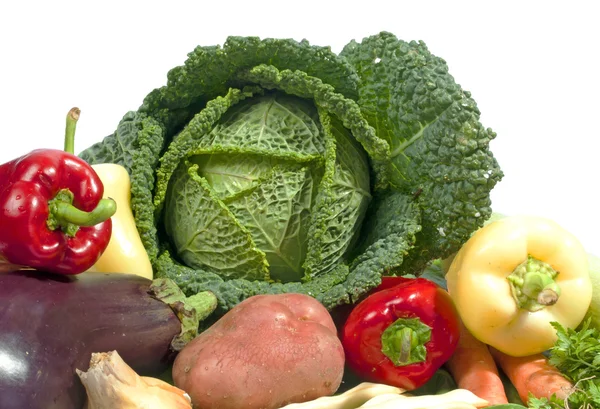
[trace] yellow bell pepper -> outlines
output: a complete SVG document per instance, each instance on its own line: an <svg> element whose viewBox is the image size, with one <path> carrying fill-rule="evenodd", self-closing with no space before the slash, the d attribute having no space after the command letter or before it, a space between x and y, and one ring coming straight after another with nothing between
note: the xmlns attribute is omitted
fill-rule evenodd
<svg viewBox="0 0 600 409"><path fill-rule="evenodd" d="M104 196L113 198L117 204L116 214L112 218L112 234L108 246L100 258L89 271L93 272L114 273L126 273L135 274L153 280L153 270L147 253L142 243L136 227L134 217L131 209L130 178L126 169L120 165L114 164L100 164L92 166L100 178L104 186Z"/></svg>
<svg viewBox="0 0 600 409"><path fill-rule="evenodd" d="M587 254L578 239L556 223L546 218L530 216L511 216L491 223L478 230L457 253L446 275L448 290L466 327L481 341L507 354L514 356L525 356L545 351L555 343L557 336L551 322L558 322L565 327L574 328L580 324L591 302L592 291Z"/></svg>

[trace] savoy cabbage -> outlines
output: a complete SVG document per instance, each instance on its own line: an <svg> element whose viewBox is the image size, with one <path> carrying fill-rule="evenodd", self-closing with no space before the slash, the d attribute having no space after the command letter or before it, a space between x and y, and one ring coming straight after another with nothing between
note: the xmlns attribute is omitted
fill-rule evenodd
<svg viewBox="0 0 600 409"><path fill-rule="evenodd" d="M337 55L330 49L288 39L261 39L254 37L230 37L223 46L197 47L184 64L169 71L167 84L149 93L137 111L126 113L113 134L79 154L90 163L118 162L127 168L132 178L131 203L139 232L157 276L173 278L187 294L211 289L218 297L221 313L253 294L299 292L313 295L329 308L352 302L379 283L383 274L418 274L429 261L452 254L491 214L489 193L503 175L488 145L496 134L479 123L479 110L468 92L462 90L449 73L445 61L431 54L423 42L404 42L386 31L358 42L352 41Z"/></svg>

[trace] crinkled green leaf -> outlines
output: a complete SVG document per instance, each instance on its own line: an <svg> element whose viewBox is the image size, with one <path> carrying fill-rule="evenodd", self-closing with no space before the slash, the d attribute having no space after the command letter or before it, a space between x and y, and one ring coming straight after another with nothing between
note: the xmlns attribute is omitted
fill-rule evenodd
<svg viewBox="0 0 600 409"><path fill-rule="evenodd" d="M352 247L358 234L371 197L368 162L364 153L348 132L337 120L321 109L320 118L326 143L325 164L325 172L317 191L316 203L312 213L312 220L309 234L308 251L305 264L306 281L317 275L326 274L338 264Z"/></svg>
<svg viewBox="0 0 600 409"><path fill-rule="evenodd" d="M291 96L281 93L270 93L264 96L245 101L231 108L206 137L199 140L196 151L240 152L267 155L274 158L287 158L303 162L320 158L324 149L315 108L311 101Z"/></svg>
<svg viewBox="0 0 600 409"><path fill-rule="evenodd" d="M205 178L219 199L225 201L256 187L260 180L267 177L275 166L281 165L283 162L275 158L268 156L238 153L218 153L212 154L207 152L206 154L198 154L189 158L190 162L198 165L198 173Z"/></svg>
<svg viewBox="0 0 600 409"><path fill-rule="evenodd" d="M154 205L158 212L161 211L171 176L178 164L196 148L201 140L212 130L216 123L225 113L230 108L244 99L252 96L259 91L255 88L245 88L244 90L234 89L230 89L224 97L218 97L208 102L207 106L194 116L181 132L175 136L160 159L160 165L156 171L157 178L155 192L153 200Z"/></svg>
<svg viewBox="0 0 600 409"><path fill-rule="evenodd" d="M323 143L315 107L309 101L279 93L271 93L264 96L250 99L231 107L209 133L196 139L197 146L190 149L185 155L199 165L199 171L209 182L214 190L224 198L235 194L254 185L258 179L266 177L275 166L290 163L293 167L295 163L322 162Z"/></svg>
<svg viewBox="0 0 600 409"><path fill-rule="evenodd" d="M357 103L336 92L332 86L323 82L320 78L308 76L305 72L288 70L280 70L273 66L263 64L246 71L238 72L238 77L241 81L255 83L267 89L277 89L289 94L313 99L317 107L332 115L336 116L362 146L370 157L374 160L373 171L377 178L376 188L382 189L387 186L388 172L384 165L389 161L390 148L387 142L377 136L373 127L365 120Z"/></svg>
<svg viewBox="0 0 600 409"><path fill-rule="evenodd" d="M210 100L225 93L230 86L239 87L239 83L234 81L237 72L262 64L268 64L282 69L299 70L320 78L326 83L330 84L338 92L350 98L356 98L358 77L352 66L348 62L331 51L330 47L315 46L304 40L298 42L291 39L260 39L256 37L248 37L230 36L223 46L200 46L190 53L184 65L171 69L168 74L168 81L166 86L155 90L147 96L141 111L158 112L165 109L170 112L193 104L199 99Z"/></svg>
<svg viewBox="0 0 600 409"><path fill-rule="evenodd" d="M398 192L388 192L377 197L367 217L369 222L363 225L362 242L358 249L357 255L351 266L351 271L357 271L362 272L375 271L381 274L394 275L402 265L407 254L412 251L416 241L416 236L421 230L421 214L418 206L411 196Z"/></svg>
<svg viewBox="0 0 600 409"><path fill-rule="evenodd" d="M377 135L387 141L391 151L389 164L390 181L397 189L418 195L423 215L423 229L417 241L417 248L408 259L404 268L408 272L420 271L428 261L438 257L445 257L454 252L491 214L489 192L502 177L502 173L489 148L489 142L497 135L479 122L480 113L469 92L463 91L450 74L445 60L431 54L423 42L405 42L386 32L363 39L362 43L350 42L340 53L355 66L361 79L358 102L364 115L377 131Z"/></svg>
<svg viewBox="0 0 600 409"><path fill-rule="evenodd" d="M189 266L195 268L205 268L227 278L245 278L251 280L267 280L269 276L268 264L264 253L258 248L246 226L242 225L228 207L215 194L206 180L197 174L197 167L184 160L177 169L172 178L166 203L164 221L166 233L171 237L178 256Z"/></svg>
<svg viewBox="0 0 600 409"><path fill-rule="evenodd" d="M309 221L312 207L314 182L311 172L306 168L293 169L280 167L274 167L269 177L263 180L248 194L227 202L227 206L238 221L250 234L256 247L265 253L269 266L269 270L271 279L284 282L299 281L303 278L303 269L302 264L306 254L306 246Z"/></svg>

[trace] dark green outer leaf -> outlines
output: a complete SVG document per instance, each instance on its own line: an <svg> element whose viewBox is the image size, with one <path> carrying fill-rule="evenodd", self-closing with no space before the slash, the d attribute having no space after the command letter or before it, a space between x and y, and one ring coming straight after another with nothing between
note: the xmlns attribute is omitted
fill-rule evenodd
<svg viewBox="0 0 600 409"><path fill-rule="evenodd" d="M155 170L158 166L159 156L165 142L164 128L153 118L137 112L129 112L123 118L119 124L115 133L85 150L79 156L91 164L106 163L117 163L123 165L130 174L131 182L131 205L138 231L151 260L155 259L158 253L158 245L157 230L154 221L154 209L152 205L153 189L155 182Z"/></svg>
<svg viewBox="0 0 600 409"><path fill-rule="evenodd" d="M387 275L395 275L403 264L407 255L413 250L417 235L421 230L421 217L419 209L411 196L394 191L383 193L376 197L367 217L368 223L363 224L362 240L356 251L356 256L351 265L351 271L382 271Z"/></svg>
<svg viewBox="0 0 600 409"><path fill-rule="evenodd" d="M442 261L440 259L436 259L427 265L420 276L422 278L428 279L447 291L447 284L445 278L445 271L442 265Z"/></svg>
<svg viewBox="0 0 600 409"><path fill-rule="evenodd" d="M431 54L423 42L405 42L386 32L364 39L360 44L353 41L346 46L341 54L354 64L360 76L359 104L364 115L380 137L388 142L391 151L389 165L390 183L399 189L417 195L423 214L423 230L417 240L418 250L406 261L405 272L417 272L430 260L437 257L445 257L458 249L475 229L481 226L491 213L490 191L503 176L498 164L489 150L489 143L496 134L479 123L479 110L468 92L462 90L449 73L445 61Z"/></svg>
<svg viewBox="0 0 600 409"><path fill-rule="evenodd" d="M156 112L165 108L170 110L184 108L192 104L200 97L208 100L225 93L228 87L240 85L230 82L237 72L262 64L272 65L282 69L299 70L316 77L333 86L336 91L350 98L357 98L358 77L352 66L345 60L332 52L330 48L311 45L305 40L298 42L291 39L260 39L256 37L248 37L230 36L223 46L199 47L189 54L183 66L176 67L169 71L167 85L154 91L146 97L141 111Z"/></svg>

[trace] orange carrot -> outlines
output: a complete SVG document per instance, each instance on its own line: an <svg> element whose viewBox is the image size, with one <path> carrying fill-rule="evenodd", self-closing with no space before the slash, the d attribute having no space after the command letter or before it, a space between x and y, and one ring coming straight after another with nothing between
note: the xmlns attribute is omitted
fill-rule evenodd
<svg viewBox="0 0 600 409"><path fill-rule="evenodd" d="M516 388L519 395L523 402L527 402L531 392L536 398L550 398L554 393L559 399L564 399L568 396L574 385L560 373L557 368L549 364L547 358L541 354L535 354L530 356L520 357L513 357L490 347L490 351L496 362Z"/></svg>
<svg viewBox="0 0 600 409"><path fill-rule="evenodd" d="M461 329L459 341L456 351L446 364L447 368L454 378L459 388L469 390L480 398L488 401L489 405L494 405L507 404L508 402L504 387L495 362L486 344L480 341L472 335L468 329L461 322Z"/></svg>

